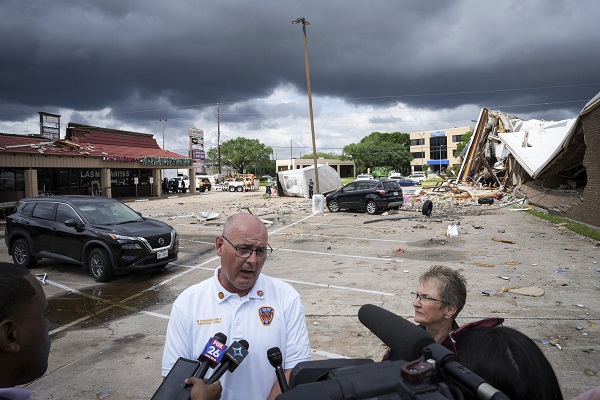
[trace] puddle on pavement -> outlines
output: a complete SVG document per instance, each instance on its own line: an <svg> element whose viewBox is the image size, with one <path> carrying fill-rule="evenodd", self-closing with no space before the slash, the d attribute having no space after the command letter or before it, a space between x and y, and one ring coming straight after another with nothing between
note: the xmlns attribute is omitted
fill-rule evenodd
<svg viewBox="0 0 600 400"><path fill-rule="evenodd" d="M121 282L115 281L83 289L76 293L69 292L59 296L48 299L51 311L49 317L51 324L50 331L81 319L85 319L75 324L79 327L103 326L114 320L138 313L143 310L151 310L160 308L166 304L172 303L178 294L172 292L166 287L160 286L152 290L143 291L152 286L156 282L147 279L143 281L125 280Z"/></svg>

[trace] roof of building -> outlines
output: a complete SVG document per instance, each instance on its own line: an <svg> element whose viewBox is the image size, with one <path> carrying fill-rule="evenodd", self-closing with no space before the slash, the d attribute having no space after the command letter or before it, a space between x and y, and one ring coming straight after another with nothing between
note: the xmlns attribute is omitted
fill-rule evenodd
<svg viewBox="0 0 600 400"><path fill-rule="evenodd" d="M151 157L180 158L188 158L188 157L166 150L161 149L151 134L115 130L72 123L68 123L66 139L51 140L38 135L32 135L26 136L0 133L0 152L32 154L61 155L95 157L109 157L115 159Z"/></svg>

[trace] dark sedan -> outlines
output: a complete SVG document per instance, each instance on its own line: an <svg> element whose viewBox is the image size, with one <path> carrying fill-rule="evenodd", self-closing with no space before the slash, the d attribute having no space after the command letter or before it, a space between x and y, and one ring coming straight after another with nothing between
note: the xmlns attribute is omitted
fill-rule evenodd
<svg viewBox="0 0 600 400"><path fill-rule="evenodd" d="M326 202L329 211L333 212L337 212L343 209L365 210L370 214L374 214L391 209L399 209L403 204L403 197L402 188L393 181L385 179L374 179L368 180L354 181L327 195Z"/></svg>

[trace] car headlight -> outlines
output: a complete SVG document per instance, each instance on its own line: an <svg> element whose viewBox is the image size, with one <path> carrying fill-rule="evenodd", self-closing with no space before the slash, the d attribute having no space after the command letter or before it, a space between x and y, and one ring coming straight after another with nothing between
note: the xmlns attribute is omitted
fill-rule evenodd
<svg viewBox="0 0 600 400"><path fill-rule="evenodd" d="M133 237L120 235L116 234L108 233L107 235L113 239L115 240L132 241L136 241L139 239L135 237Z"/></svg>

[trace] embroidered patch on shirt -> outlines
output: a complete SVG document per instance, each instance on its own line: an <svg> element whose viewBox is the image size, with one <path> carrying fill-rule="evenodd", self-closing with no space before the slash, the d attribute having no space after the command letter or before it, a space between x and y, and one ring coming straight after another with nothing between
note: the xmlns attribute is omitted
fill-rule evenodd
<svg viewBox="0 0 600 400"><path fill-rule="evenodd" d="M221 324L222 318L218 317L216 318L200 320L196 320L197 324L200 325Z"/></svg>
<svg viewBox="0 0 600 400"><path fill-rule="evenodd" d="M274 316L274 309L271 307L260 307L259 310L259 316L261 321L264 326L269 326L273 320Z"/></svg>

